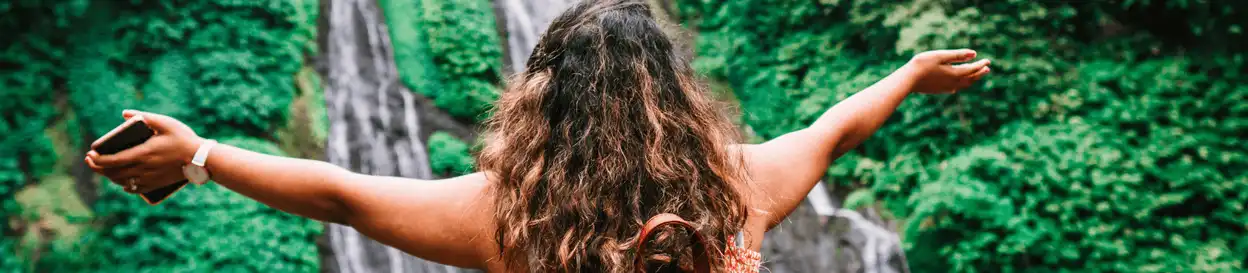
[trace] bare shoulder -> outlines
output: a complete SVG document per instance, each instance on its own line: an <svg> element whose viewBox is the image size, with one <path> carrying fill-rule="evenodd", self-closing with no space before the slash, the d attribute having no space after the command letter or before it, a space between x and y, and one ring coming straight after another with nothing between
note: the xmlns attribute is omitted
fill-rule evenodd
<svg viewBox="0 0 1248 273"><path fill-rule="evenodd" d="M814 185L821 180L831 159L827 155L831 153L832 146L825 141L816 141L821 137L815 132L800 130L776 138L760 144L739 144L732 147L741 157L746 171L750 179L747 186L741 187L749 198L751 209L749 223L762 226L765 231L778 224L797 207Z"/></svg>

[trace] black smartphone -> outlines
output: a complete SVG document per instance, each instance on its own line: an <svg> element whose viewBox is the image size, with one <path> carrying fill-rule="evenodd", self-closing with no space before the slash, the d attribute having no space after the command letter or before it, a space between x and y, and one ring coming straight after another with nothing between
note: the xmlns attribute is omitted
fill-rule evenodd
<svg viewBox="0 0 1248 273"><path fill-rule="evenodd" d="M154 130L147 126L143 120L142 116L136 116L129 119L100 138L97 144L91 147L100 155L117 153L136 146L143 143L155 135ZM165 200L188 184L188 180L182 180L166 186L138 194L150 205L155 205Z"/></svg>

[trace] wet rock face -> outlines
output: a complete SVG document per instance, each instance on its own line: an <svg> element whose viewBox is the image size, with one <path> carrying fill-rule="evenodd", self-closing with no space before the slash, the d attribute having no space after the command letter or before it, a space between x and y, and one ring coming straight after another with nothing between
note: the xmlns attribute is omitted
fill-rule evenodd
<svg viewBox="0 0 1248 273"><path fill-rule="evenodd" d="M899 237L885 222L877 217L866 217L857 211L837 208L840 204L820 182L807 196L807 200L783 222L766 233L761 251L764 259L764 272L905 273L909 273L900 244ZM867 210L868 216L874 216L873 211Z"/></svg>

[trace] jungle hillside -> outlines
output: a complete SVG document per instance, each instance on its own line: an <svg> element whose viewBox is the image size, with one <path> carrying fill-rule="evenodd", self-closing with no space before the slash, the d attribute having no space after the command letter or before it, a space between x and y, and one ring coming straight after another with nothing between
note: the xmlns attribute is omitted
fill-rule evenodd
<svg viewBox="0 0 1248 273"><path fill-rule="evenodd" d="M761 142L807 126L828 108L897 69L918 51L968 47L993 61L993 72L976 86L953 95L912 95L871 139L832 163L824 180L839 207L877 216L876 222L897 236L910 272L1248 272L1248 28L1248 1L1220 0L733 0L651 0L655 14L692 56L693 65L718 97L735 105L740 127L751 143ZM371 46L378 62L357 64L384 80L360 85L373 92L402 95L413 107L415 127L384 128L413 135L412 154L427 179L473 173L481 125L517 65L526 38L510 22L550 15L523 12L515 3L552 9L566 7L562 0L284 0L262 1L208 0L0 0L0 273L53 272L339 272L344 251L333 243L335 226L283 213L217 185L189 186L159 205L151 206L85 167L82 158L92 142L121 122L121 109L140 109L179 118L207 138L261 153L333 161L345 150L346 165L360 162L351 145L335 141L388 117L359 117L337 94L350 89L339 77L341 40ZM359 28L343 28L332 19L358 15ZM377 39L333 40L344 32ZM765 262L787 263L768 251ZM367 147L397 147L388 141ZM842 254L802 253L803 257Z"/></svg>

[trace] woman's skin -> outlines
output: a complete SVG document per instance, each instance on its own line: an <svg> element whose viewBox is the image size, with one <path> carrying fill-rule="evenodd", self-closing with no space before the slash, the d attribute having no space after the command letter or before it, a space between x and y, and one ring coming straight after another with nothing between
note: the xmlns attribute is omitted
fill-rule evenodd
<svg viewBox="0 0 1248 273"><path fill-rule="evenodd" d="M265 155L226 145L217 145L211 151L205 165L216 183L280 210L317 220L349 225L370 237L421 258L456 266L503 272L503 263L497 258L500 251L495 240L489 175L481 172L442 180L425 180L357 174L325 162ZM832 107L807 128L792 132L761 144L741 144L732 147L743 155L752 185L744 185L750 210L744 229L747 234L762 234L781 221L797 207L812 187L821 180L831 162L872 135L904 99L911 93L945 94L966 88L988 73L988 60L957 64L974 60L975 51L963 49L922 52L885 78ZM184 179L180 169L190 161L203 139L183 123L164 115L128 110L122 113L124 118L140 115L158 134L139 146L111 155L101 155L93 150L84 159L93 170L120 184L129 178L138 177L137 190L125 189L132 193L144 192ZM762 236L747 236L747 248L757 251L761 247Z"/></svg>

